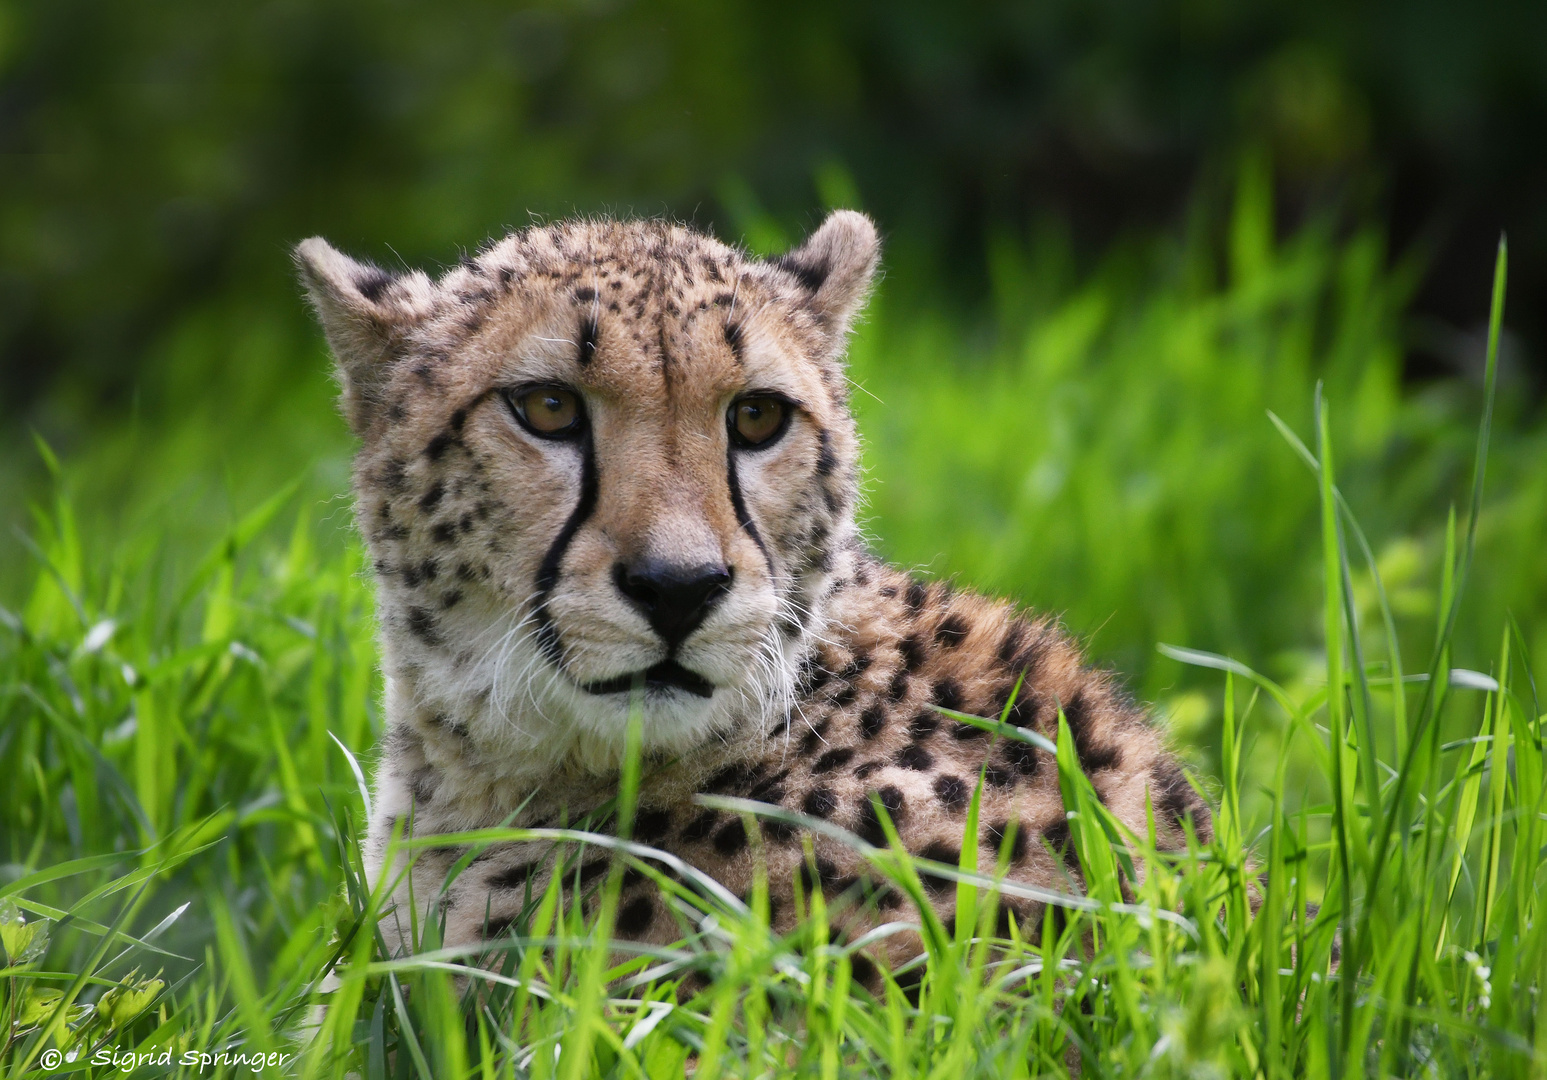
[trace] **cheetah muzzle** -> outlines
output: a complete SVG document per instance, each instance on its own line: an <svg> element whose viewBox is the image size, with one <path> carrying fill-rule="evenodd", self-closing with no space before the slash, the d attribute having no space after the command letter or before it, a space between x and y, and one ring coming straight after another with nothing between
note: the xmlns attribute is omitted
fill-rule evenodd
<svg viewBox="0 0 1547 1080"><path fill-rule="evenodd" d="M1206 836L1208 815L1145 714L1048 619L1020 615L1011 604L909 577L872 556L855 523L860 457L844 365L847 336L877 269L879 238L866 216L838 210L798 249L766 261L671 223L580 220L530 228L490 245L434 280L420 271L395 274L345 257L319 238L300 243L295 259L337 362L343 413L362 443L352 471L357 517L375 568L387 721L366 844L368 870L379 875L393 826L409 821L414 835L576 820L614 795L631 709L639 709L646 767L633 834L745 896L761 859L775 888L770 919L781 932L796 921L788 883L866 897L851 919L898 918L901 895L872 887L854 850L771 820L754 846L740 816L706 808L694 795L710 792L782 806L882 843L881 805L909 851L946 862L959 858L969 801L979 787L983 864L1007 847L1010 880L1052 888L1079 887L1055 765L1041 748L944 717L938 707L1007 720L1053 739L1061 707L1082 766L1108 809L1141 835L1150 803L1162 845L1183 846L1186 818ZM493 846L442 890L458 851L424 851L396 900L435 898L446 944L473 943L511 924L539 861L531 843ZM650 882L632 879L624 890L616 932L645 942L671 942L681 932ZM932 903L948 918L956 890L927 879ZM1034 903L1015 910L1036 923Z"/></svg>

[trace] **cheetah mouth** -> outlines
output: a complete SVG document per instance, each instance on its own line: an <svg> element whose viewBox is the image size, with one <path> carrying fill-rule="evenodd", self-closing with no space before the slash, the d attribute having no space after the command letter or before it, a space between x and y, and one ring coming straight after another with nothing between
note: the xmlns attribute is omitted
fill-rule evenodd
<svg viewBox="0 0 1547 1080"><path fill-rule="evenodd" d="M658 691L670 688L679 689L703 698L710 698L714 691L714 685L704 678L673 660L665 660L641 672L636 672L581 685L583 690L596 695L630 692L641 675L646 691Z"/></svg>

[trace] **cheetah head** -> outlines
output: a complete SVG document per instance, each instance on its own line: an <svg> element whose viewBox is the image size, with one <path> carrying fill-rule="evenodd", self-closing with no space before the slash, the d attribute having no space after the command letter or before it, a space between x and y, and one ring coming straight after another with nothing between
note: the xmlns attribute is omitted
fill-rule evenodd
<svg viewBox="0 0 1547 1080"><path fill-rule="evenodd" d="M839 210L796 251L763 261L689 230L660 222L574 221L526 230L499 241L434 280L420 272L396 274L348 258L317 238L298 245L296 262L337 361L344 414L362 443L353 469L357 514L374 562L390 708L408 708L493 752L544 768L563 761L598 770L616 765L632 701L642 701L645 747L673 753L788 710L799 658L820 628L822 599L836 552L852 541L858 453L842 364L846 336L875 271L879 240L869 219Z"/></svg>

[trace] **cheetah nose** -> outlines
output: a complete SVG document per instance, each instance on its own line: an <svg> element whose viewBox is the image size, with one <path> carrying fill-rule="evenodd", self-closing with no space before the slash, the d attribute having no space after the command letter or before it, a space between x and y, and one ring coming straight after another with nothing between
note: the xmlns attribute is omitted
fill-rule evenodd
<svg viewBox="0 0 1547 1080"><path fill-rule="evenodd" d="M711 564L685 565L650 559L646 559L629 565L619 563L614 566L614 579L620 592L634 603L670 648L675 649L703 620L713 606L728 589L733 574L728 567Z"/></svg>

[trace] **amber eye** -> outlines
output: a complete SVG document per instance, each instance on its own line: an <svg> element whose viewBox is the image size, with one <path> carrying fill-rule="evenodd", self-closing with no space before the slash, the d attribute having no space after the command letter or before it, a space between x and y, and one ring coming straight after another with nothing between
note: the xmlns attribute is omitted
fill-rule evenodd
<svg viewBox="0 0 1547 1080"><path fill-rule="evenodd" d="M545 438L566 438L577 434L583 425L583 415L578 395L570 389L553 385L541 385L508 392L506 396L514 413L523 425L535 435Z"/></svg>
<svg viewBox="0 0 1547 1080"><path fill-rule="evenodd" d="M731 406L728 417L728 422L733 441L745 448L763 447L771 444L784 432L790 413L789 404L783 399L772 396L754 396L740 399Z"/></svg>

